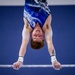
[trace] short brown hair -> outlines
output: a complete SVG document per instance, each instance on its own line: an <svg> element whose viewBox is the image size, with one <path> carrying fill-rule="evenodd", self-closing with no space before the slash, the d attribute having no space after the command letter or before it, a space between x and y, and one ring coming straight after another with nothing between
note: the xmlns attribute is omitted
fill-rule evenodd
<svg viewBox="0 0 75 75"><path fill-rule="evenodd" d="M31 38L31 48L35 49L39 49L43 47L44 45L44 41L39 42L35 41L34 42Z"/></svg>

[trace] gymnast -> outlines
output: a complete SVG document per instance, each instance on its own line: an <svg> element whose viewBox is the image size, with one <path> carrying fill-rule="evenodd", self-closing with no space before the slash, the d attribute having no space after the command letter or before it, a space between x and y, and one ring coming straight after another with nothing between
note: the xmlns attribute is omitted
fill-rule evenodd
<svg viewBox="0 0 75 75"><path fill-rule="evenodd" d="M24 56L26 52L27 45L29 41L30 38L30 42L31 48L32 48L36 50L40 50L40 47L41 49L44 45L44 40L45 38L48 47L48 51L50 55L51 59L51 61L52 65L55 70L59 70L61 69L61 65L58 61L56 57L56 54L55 49L53 44L52 39L53 34L51 25L52 17L51 12L49 8L46 0L25 0L24 13L23 20L24 18L24 26L22 32L22 42L20 47L18 60L14 63L13 64L13 69L18 70L21 66L22 65L24 60Z"/></svg>

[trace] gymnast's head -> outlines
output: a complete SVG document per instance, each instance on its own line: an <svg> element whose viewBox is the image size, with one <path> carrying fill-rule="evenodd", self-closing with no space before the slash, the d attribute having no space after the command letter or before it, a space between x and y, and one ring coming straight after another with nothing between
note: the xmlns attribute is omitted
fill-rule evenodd
<svg viewBox="0 0 75 75"><path fill-rule="evenodd" d="M44 34L41 28L38 23L36 23L35 27L32 32L31 37L31 47L34 49L39 49L43 47L44 45Z"/></svg>

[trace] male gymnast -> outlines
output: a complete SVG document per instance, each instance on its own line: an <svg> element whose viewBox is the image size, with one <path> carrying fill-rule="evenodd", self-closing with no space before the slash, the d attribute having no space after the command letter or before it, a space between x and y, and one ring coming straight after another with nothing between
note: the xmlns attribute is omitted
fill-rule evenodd
<svg viewBox="0 0 75 75"><path fill-rule="evenodd" d="M22 65L24 60L24 56L26 52L26 49L30 38L31 45L31 49L32 48L36 50L38 50L44 46L44 40L45 38L48 47L48 51L51 57L51 62L53 66L54 69L56 70L60 70L61 66L61 64L57 61L56 56L55 50L52 40L52 36L53 34L51 25L52 17L51 12L47 4L47 1L45 0L25 0L24 13L24 18L23 16L24 21L24 25L22 33L22 40L21 47L20 47L18 60L14 63L13 64L13 68L16 70L18 70L21 66Z"/></svg>

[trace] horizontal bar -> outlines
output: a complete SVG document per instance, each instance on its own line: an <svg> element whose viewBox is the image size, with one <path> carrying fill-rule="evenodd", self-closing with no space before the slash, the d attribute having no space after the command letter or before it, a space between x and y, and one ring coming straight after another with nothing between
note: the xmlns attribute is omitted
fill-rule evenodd
<svg viewBox="0 0 75 75"><path fill-rule="evenodd" d="M28 68L43 68L52 67L52 65L23 65L20 67L25 68L25 67ZM60 66L62 67L75 67L75 64L64 64L62 65ZM13 67L13 65L0 65L0 68L9 68Z"/></svg>

